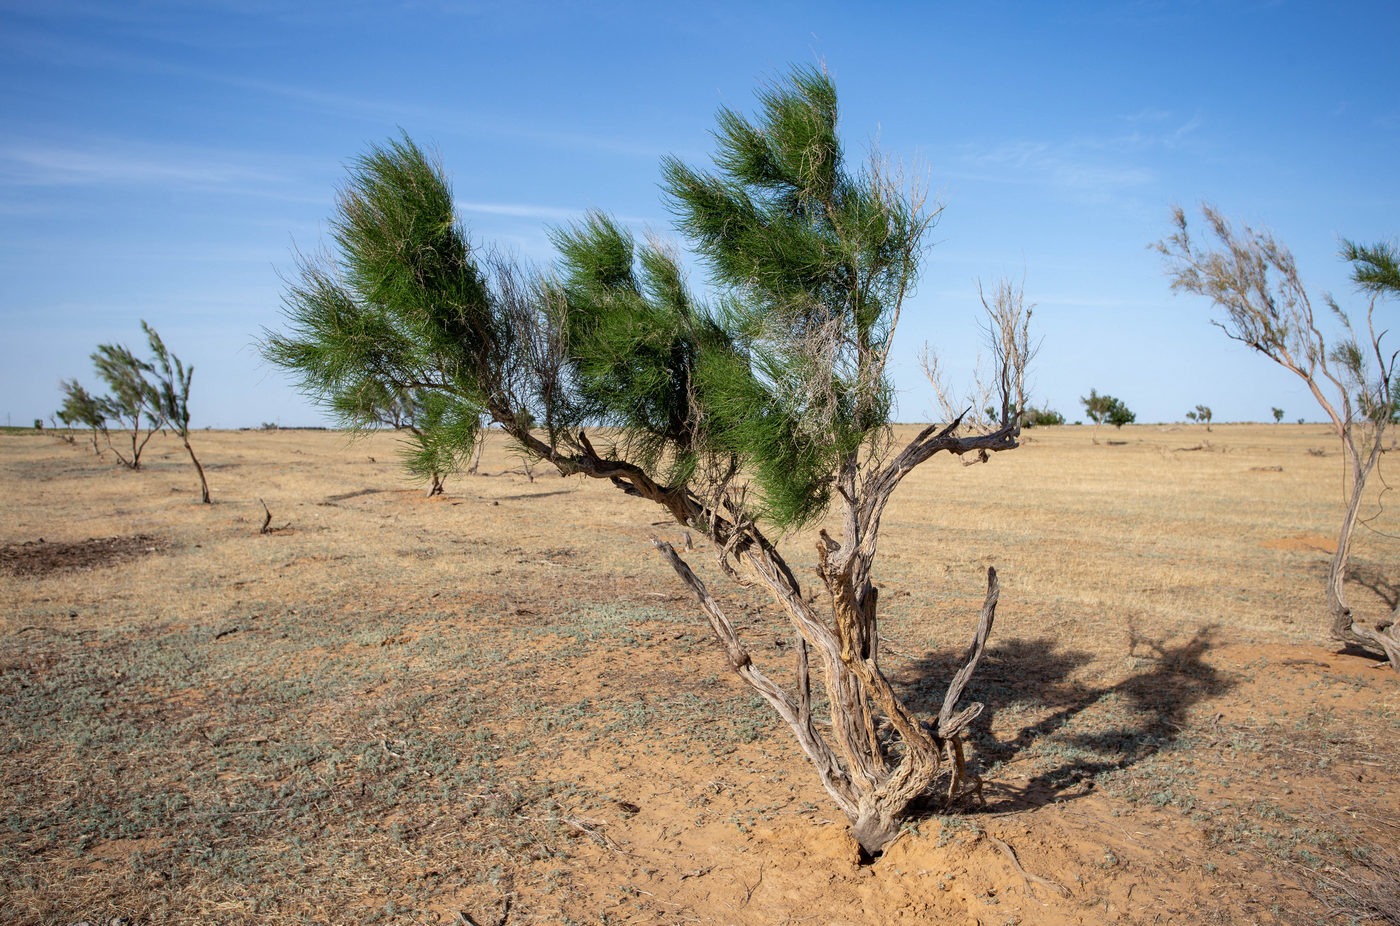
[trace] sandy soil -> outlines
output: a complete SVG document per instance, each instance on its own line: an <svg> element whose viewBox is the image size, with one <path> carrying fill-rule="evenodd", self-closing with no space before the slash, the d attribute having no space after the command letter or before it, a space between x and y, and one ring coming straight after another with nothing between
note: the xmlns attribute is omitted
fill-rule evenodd
<svg viewBox="0 0 1400 926"><path fill-rule="evenodd" d="M787 733L727 670L684 589L650 547L649 537L685 538L657 512L605 486L524 469L502 444L490 444L478 474L449 478L446 497L429 499L399 473L392 434L350 444L336 432L208 432L195 436L216 504L204 507L178 441L157 436L143 471L131 474L52 434L0 434L0 778L0 920L24 923L128 922L697 923L1306 923L1396 918L1400 675L1326 643L1322 584L1341 506L1341 458L1320 426L1129 427L1092 443L1088 427L1031 430L1024 448L975 467L937 459L909 478L889 512L879 566L887 672L919 708L933 711L971 633L986 566L996 564L1004 585L994 643L969 695L987 705L969 743L986 804L917 820L879 860L866 864ZM1388 614L1400 594L1400 525L1378 496L1357 539L1353 604L1371 619ZM789 634L765 601L727 583L707 552L688 556L783 679ZM810 536L783 538L795 566L811 570Z"/></svg>

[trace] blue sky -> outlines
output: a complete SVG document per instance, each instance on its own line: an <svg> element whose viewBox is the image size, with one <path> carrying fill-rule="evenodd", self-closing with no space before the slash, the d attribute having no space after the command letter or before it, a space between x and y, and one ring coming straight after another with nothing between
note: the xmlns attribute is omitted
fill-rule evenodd
<svg viewBox="0 0 1400 926"><path fill-rule="evenodd" d="M871 144L921 170L944 207L917 293L906 310L896 356L901 420L923 420L935 413L916 358L928 342L954 371L968 368L977 348L977 281L1022 276L1043 345L1033 376L1034 397L1077 419L1090 387L1122 397L1142 421L1178 421L1199 402L1212 406L1217 420L1265 420L1276 405L1291 419L1319 415L1299 382L1213 330L1204 300L1173 296L1149 243L1167 234L1170 205L1211 201L1233 218L1270 228L1291 247L1312 290L1361 307L1336 256L1339 235L1370 243L1400 235L1400 4L1272 2L974 3L507 3L215 0L196 2L0 2L0 410L16 425L49 415L59 404L58 379L76 376L95 388L88 355L98 342L140 343L143 318L196 370L192 406L195 427L322 424L326 419L257 356L255 338L281 321L279 274L292 270L292 247L317 251L347 161L401 129L441 154L473 238L542 264L552 260L546 229L595 207L670 234L657 182L663 153L705 163L717 107L751 108L754 88L794 63L826 62L841 95L844 141L854 157Z"/></svg>

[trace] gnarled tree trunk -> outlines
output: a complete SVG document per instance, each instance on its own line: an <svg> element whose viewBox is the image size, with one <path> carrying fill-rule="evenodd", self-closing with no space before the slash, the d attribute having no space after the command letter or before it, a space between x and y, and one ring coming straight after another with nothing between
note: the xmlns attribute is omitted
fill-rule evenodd
<svg viewBox="0 0 1400 926"><path fill-rule="evenodd" d="M992 627L1000 590L994 569L988 571L988 587L974 639L962 668L951 681L937 719L921 721L901 699L879 667L877 591L870 577L882 511L903 476L941 450L956 454L1005 450L1017 446L1018 429L1013 422L988 435L956 437L959 420L945 427L929 426L887 465L859 479L853 460L844 473L841 512L844 527L839 541L820 531L817 574L827 591L829 618L819 617L788 564L751 520L728 516L686 490L660 486L635 465L598 456L585 434L578 433L573 453L564 453L539 441L526 429L507 422L507 430L529 453L552 463L563 473L607 478L628 494L650 499L664 507L678 523L708 536L726 572L763 589L785 613L797 635L795 688L789 692L773 681L756 664L726 614L701 581L668 543L655 541L658 550L693 591L734 671L776 710L816 768L826 791L851 822L853 835L870 856L878 855L897 835L912 806L931 795L946 770L948 802L970 791L980 794L980 782L966 769L960 737L981 711L982 704L956 708L981 657ZM817 653L831 710L829 735L819 731L811 710L809 653Z"/></svg>
<svg viewBox="0 0 1400 926"><path fill-rule="evenodd" d="M1331 637L1337 641L1383 653L1394 670L1400 671L1400 625L1396 620L1396 614L1400 612L1400 601L1388 619L1373 627L1368 627L1356 621L1346 600L1345 589L1346 573L1350 563L1352 537L1357 520L1367 479L1377 463L1381 452L1380 439L1375 440L1367 457L1363 460L1347 435L1342 441L1350 464L1352 485L1348 506L1343 519L1336 548L1329 568L1327 586L1327 605L1332 616Z"/></svg>

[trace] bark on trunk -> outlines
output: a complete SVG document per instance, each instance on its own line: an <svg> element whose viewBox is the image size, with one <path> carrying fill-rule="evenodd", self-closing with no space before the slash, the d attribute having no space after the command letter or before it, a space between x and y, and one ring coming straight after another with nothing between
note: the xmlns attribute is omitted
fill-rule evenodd
<svg viewBox="0 0 1400 926"><path fill-rule="evenodd" d="M467 471L471 474L477 474L479 465L484 447L485 439L485 435L478 435L476 442L472 463Z"/></svg>
<svg viewBox="0 0 1400 926"><path fill-rule="evenodd" d="M211 504L211 498L209 489L204 471L193 450L187 438L182 436L183 443L198 474L201 490L201 502L204 504Z"/></svg>
<svg viewBox="0 0 1400 926"><path fill-rule="evenodd" d="M852 833L868 856L877 857L899 832L913 805L930 796L945 770L943 759L948 758L948 801L968 792L961 737L967 725L981 713L982 704L974 704L955 714L955 709L983 653L993 622L1000 587L994 570L989 570L987 595L965 664L951 682L936 723L918 721L877 667L878 639L873 633L877 595L872 586L861 596L834 595L832 627L848 629L834 634L812 616L804 599L785 583L787 574L767 550L752 554L753 577L767 588L788 613L798 631L796 698L790 696L758 670L727 617L705 586L669 544L659 541L654 544L695 594L734 670L778 711L819 773L824 788L851 821ZM831 714L831 743L824 740L812 723L809 690L809 643L817 648L824 664ZM888 722L902 752L897 761L879 732L881 717Z"/></svg>
<svg viewBox="0 0 1400 926"><path fill-rule="evenodd" d="M796 686L790 692L759 670L722 608L671 545L655 538L653 543L695 595L734 671L779 713L818 772L825 790L850 821L867 854L878 855L894 837L916 803L931 794L946 767L949 773L948 802L971 793L980 795L980 784L964 764L961 735L983 707L976 703L955 714L953 709L984 650L999 596L995 570L990 570L982 617L965 665L950 687L938 722L920 721L905 705L878 667L877 591L869 578L881 514L901 478L939 451L958 455L1015 448L1018 431L1011 422L995 433L956 437L961 418L945 426L930 425L882 468L860 474L854 456L843 464L837 480L844 524L841 544L822 533L817 572L829 591L830 616L819 617L781 554L746 515L743 503L722 493L713 500L700 499L684 487L661 486L636 464L600 457L583 431L569 437L568 444L544 444L504 406L490 411L529 455L554 465L562 474L607 479L626 494L648 499L664 508L679 525L704 533L718 551L720 568L740 583L762 587L786 614L802 642L796 649ZM829 734L812 715L809 689L811 652L820 660L831 711Z"/></svg>
<svg viewBox="0 0 1400 926"><path fill-rule="evenodd" d="M1388 621L1374 628L1366 627L1356 621L1346 601L1344 585L1349 564L1352 535L1355 527L1367 479L1379 459L1380 443L1377 439L1366 461L1362 461L1354 446L1343 441L1352 467L1352 490L1339 534L1337 546L1329 568L1327 588L1327 605L1332 616L1331 637L1335 640L1383 654L1395 671L1400 672L1400 639L1394 611ZM1400 602L1395 610L1400 611Z"/></svg>

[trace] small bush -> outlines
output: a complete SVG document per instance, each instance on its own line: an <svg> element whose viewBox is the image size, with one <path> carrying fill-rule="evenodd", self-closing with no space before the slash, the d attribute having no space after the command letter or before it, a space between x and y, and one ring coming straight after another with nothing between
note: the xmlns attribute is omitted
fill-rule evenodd
<svg viewBox="0 0 1400 926"><path fill-rule="evenodd" d="M1047 407L1042 409L1030 408L1023 413L1023 426L1028 428L1040 426L1055 426L1065 424L1064 415Z"/></svg>

